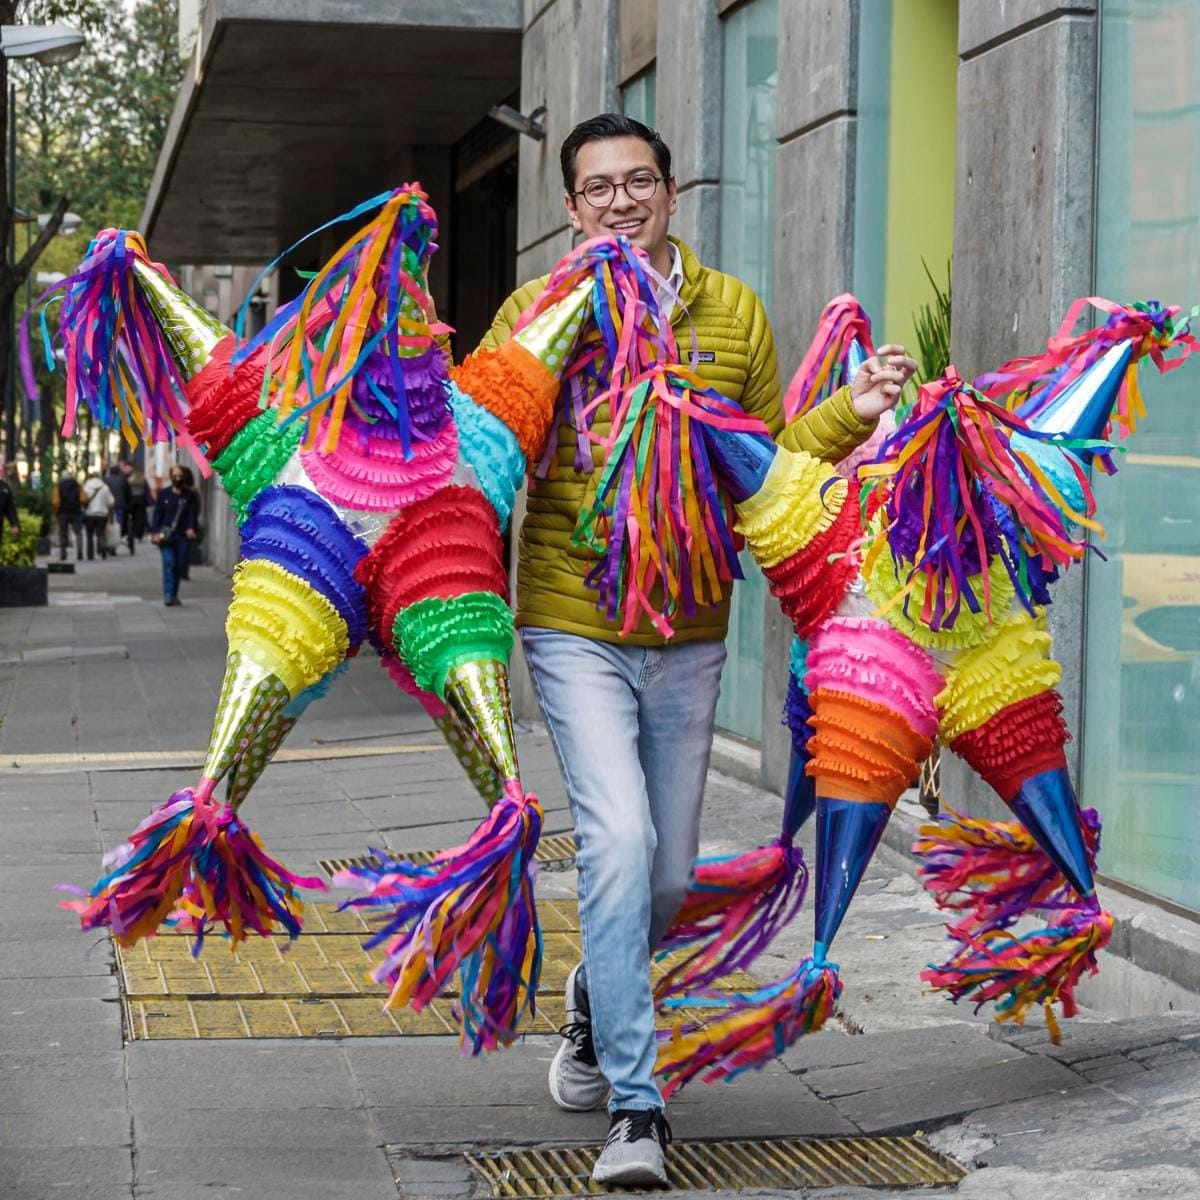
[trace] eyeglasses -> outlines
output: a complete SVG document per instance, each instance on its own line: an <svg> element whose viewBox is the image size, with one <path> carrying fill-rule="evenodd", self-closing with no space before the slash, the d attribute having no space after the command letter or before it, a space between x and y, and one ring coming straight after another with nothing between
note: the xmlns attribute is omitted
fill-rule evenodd
<svg viewBox="0 0 1200 1200"><path fill-rule="evenodd" d="M599 179L591 181L579 192L572 193L573 197L582 195L591 207L599 209L607 208L614 202L618 188L623 189L631 201L638 202L649 200L655 193L662 178L647 172L640 172L619 183Z"/></svg>

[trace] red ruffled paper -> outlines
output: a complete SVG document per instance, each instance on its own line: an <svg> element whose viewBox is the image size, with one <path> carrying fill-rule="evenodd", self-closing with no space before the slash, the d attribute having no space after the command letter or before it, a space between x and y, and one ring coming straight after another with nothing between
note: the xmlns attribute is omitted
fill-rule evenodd
<svg viewBox="0 0 1200 1200"><path fill-rule="evenodd" d="M231 367L231 357L237 345L231 333L216 345L208 362L186 385L188 404L187 426L191 437L204 448L206 458L213 462L226 447L238 431L263 411L260 401L263 392L264 356L260 354L235 368Z"/></svg>

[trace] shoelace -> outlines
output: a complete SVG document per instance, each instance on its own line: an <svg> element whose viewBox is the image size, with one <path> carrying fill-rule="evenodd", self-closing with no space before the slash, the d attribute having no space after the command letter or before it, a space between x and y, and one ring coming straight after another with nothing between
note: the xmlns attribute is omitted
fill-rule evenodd
<svg viewBox="0 0 1200 1200"><path fill-rule="evenodd" d="M661 1110L650 1109L648 1110L618 1110L613 1113L613 1123L606 1141L606 1146L611 1145L614 1141L621 1140L631 1143L652 1136L663 1146L669 1144L673 1139L669 1124Z"/></svg>
<svg viewBox="0 0 1200 1200"><path fill-rule="evenodd" d="M561 1027L559 1033L566 1040L570 1041L575 1049L575 1056L589 1066L597 1066L598 1062L595 1052L594 1043L590 1021L576 1021Z"/></svg>

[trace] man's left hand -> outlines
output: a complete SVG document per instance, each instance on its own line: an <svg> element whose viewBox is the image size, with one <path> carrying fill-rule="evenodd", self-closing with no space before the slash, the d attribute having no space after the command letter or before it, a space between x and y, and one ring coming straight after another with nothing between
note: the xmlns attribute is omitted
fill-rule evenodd
<svg viewBox="0 0 1200 1200"><path fill-rule="evenodd" d="M903 385L917 371L917 364L900 345L890 344L881 347L861 365L851 384L851 398L856 413L863 421L876 419L884 412L894 408L899 399Z"/></svg>

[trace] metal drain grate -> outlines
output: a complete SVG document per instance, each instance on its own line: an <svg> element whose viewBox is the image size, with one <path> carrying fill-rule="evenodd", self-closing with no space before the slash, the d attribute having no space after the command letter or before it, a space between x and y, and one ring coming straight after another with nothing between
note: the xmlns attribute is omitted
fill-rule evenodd
<svg viewBox="0 0 1200 1200"><path fill-rule="evenodd" d="M547 835L540 839L535 857L538 863L544 867L557 867L575 864L575 845L573 835ZM371 855L323 859L318 860L318 867L332 878L336 872L360 866L379 866L379 860ZM419 865L431 862L440 851L427 849L394 851L392 856L398 860L407 860Z"/></svg>
<svg viewBox="0 0 1200 1200"><path fill-rule="evenodd" d="M911 1188L959 1182L968 1173L958 1163L935 1152L916 1137L750 1140L673 1143L667 1157L670 1191L728 1191L771 1188L790 1189L847 1186L874 1188ZM463 1157L488 1185L492 1196L534 1198L607 1194L589 1178L600 1145L571 1148L550 1148L468 1153ZM645 1193L651 1189L613 1189Z"/></svg>

